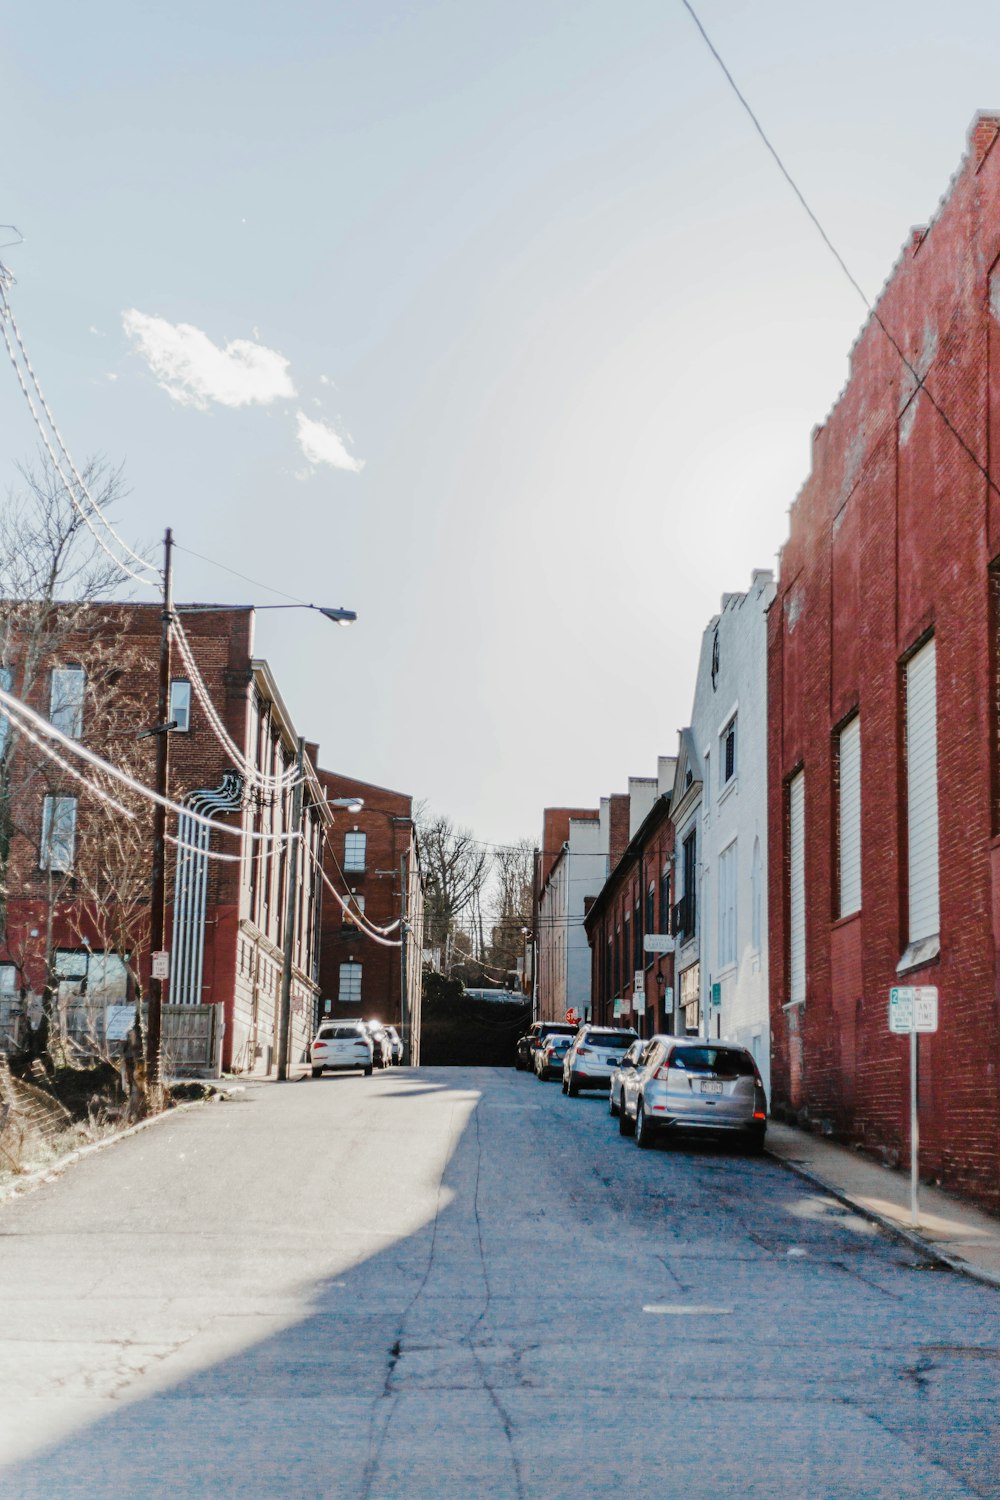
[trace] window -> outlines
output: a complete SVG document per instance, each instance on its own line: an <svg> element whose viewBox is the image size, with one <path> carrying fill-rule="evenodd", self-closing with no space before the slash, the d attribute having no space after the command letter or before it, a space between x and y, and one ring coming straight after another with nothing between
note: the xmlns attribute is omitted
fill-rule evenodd
<svg viewBox="0 0 1000 1500"><path fill-rule="evenodd" d="M348 962L340 964L338 1000L342 1003L360 1003L361 997L362 965L354 962Z"/></svg>
<svg viewBox="0 0 1000 1500"><path fill-rule="evenodd" d="M908 937L910 945L939 933L939 903L936 669L935 642L932 638L907 662L905 674L908 880Z"/></svg>
<svg viewBox="0 0 1000 1500"><path fill-rule="evenodd" d="M53 668L51 675L50 704L49 717L52 724L64 734L77 740L82 732L85 674L81 667Z"/></svg>
<svg viewBox="0 0 1000 1500"><path fill-rule="evenodd" d="M73 797L46 796L44 799L39 862L40 868L55 871L70 871L74 862L77 799Z"/></svg>
<svg viewBox="0 0 1000 1500"><path fill-rule="evenodd" d="M838 916L843 917L861 910L861 760L860 719L856 716L840 733L838 743L839 784L838 795Z"/></svg>
<svg viewBox="0 0 1000 1500"><path fill-rule="evenodd" d="M728 785L736 775L737 727L737 718L735 714L725 728L720 737L720 790Z"/></svg>
<svg viewBox="0 0 1000 1500"><path fill-rule="evenodd" d="M357 924L354 912L364 913L365 908L365 897L352 891L347 903L350 910L342 909L342 926L356 928Z"/></svg>
<svg viewBox="0 0 1000 1500"><path fill-rule="evenodd" d="M633 932L633 970L640 970L643 966L643 939L640 903L637 898L634 909Z"/></svg>
<svg viewBox="0 0 1000 1500"><path fill-rule="evenodd" d="M737 895L737 844L735 840L720 855L718 868L719 876L718 960L721 969L736 963L737 957L736 909Z"/></svg>
<svg viewBox="0 0 1000 1500"><path fill-rule="evenodd" d="M647 891L646 898L646 932L653 935L657 930L655 923L655 881L650 881Z"/></svg>
<svg viewBox="0 0 1000 1500"><path fill-rule="evenodd" d="M788 864L789 894L789 1004L804 1003L806 996L806 921L805 898L805 827L804 772L799 772L792 778L788 788L789 855Z"/></svg>
<svg viewBox="0 0 1000 1500"><path fill-rule="evenodd" d="M694 828L683 841L683 886L682 913L680 927L686 937L690 938L696 931L696 878L697 832Z"/></svg>
<svg viewBox="0 0 1000 1500"><path fill-rule="evenodd" d="M751 879L752 946L755 951L760 951L762 942L763 928L763 874L761 850L759 837L755 837L752 856Z"/></svg>
<svg viewBox="0 0 1000 1500"><path fill-rule="evenodd" d="M174 679L170 685L170 694L168 720L176 722L176 732L188 733L190 729L191 683L182 679Z"/></svg>
<svg viewBox="0 0 1000 1500"><path fill-rule="evenodd" d="M0 756L2 756L5 748L9 727L9 721L5 715L0 712ZM9 693L12 685L12 673L7 667L0 667L0 689Z"/></svg>
<svg viewBox="0 0 1000 1500"><path fill-rule="evenodd" d="M670 875L669 866L665 864L660 877L660 932L666 934L671 932L670 907Z"/></svg>
<svg viewBox="0 0 1000 1500"><path fill-rule="evenodd" d="M355 831L346 834L345 839L344 869L351 871L364 871L366 866L366 833Z"/></svg>
<svg viewBox="0 0 1000 1500"><path fill-rule="evenodd" d="M16 978L17 974L16 965L8 963L0 964L0 996L12 996L16 994L17 990Z"/></svg>

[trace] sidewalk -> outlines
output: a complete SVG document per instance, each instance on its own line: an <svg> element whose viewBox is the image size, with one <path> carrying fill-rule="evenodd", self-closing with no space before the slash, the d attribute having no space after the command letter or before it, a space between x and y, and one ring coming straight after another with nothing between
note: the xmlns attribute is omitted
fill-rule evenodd
<svg viewBox="0 0 1000 1500"><path fill-rule="evenodd" d="M858 1152L811 1133L774 1121L768 1122L767 1145L769 1153L798 1174L892 1230L897 1231L955 1268L1000 1288L1000 1220L938 1189L921 1185L919 1198L920 1224L916 1231L910 1225L910 1174L880 1166Z"/></svg>

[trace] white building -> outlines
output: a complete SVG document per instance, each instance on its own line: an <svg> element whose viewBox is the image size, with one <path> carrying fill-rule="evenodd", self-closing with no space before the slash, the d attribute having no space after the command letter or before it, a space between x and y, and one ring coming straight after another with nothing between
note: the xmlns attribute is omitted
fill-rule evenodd
<svg viewBox="0 0 1000 1500"><path fill-rule="evenodd" d="M585 898L600 891L608 875L608 849L606 819L602 822L596 811L592 813L561 809L547 809L544 822L544 843L551 843L561 834L565 835L556 847L543 848L541 866L543 877L539 893L537 919L538 968L535 1009L539 1019L562 1020L568 1010L575 1009L583 1020L591 1015L591 954L583 922Z"/></svg>
<svg viewBox="0 0 1000 1500"><path fill-rule="evenodd" d="M754 1054L769 1093L769 1017L767 931L767 748L766 613L776 591L772 572L757 570L747 593L723 595L721 610L704 632L690 727L682 732L673 797L675 854L676 1001L679 1027L741 1043Z"/></svg>

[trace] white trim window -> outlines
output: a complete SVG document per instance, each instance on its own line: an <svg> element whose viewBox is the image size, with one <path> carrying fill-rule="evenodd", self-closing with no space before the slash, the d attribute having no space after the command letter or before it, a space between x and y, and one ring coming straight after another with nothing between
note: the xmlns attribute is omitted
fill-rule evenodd
<svg viewBox="0 0 1000 1500"><path fill-rule="evenodd" d="M345 834L344 857L343 867L345 871L363 872L366 867L366 847L367 837L364 832L354 830Z"/></svg>
<svg viewBox="0 0 1000 1500"><path fill-rule="evenodd" d="M939 838L938 815L936 667L935 640L931 638L908 662L905 669L907 803L908 891L908 940L910 945L938 936L940 928L939 901Z"/></svg>
<svg viewBox="0 0 1000 1500"><path fill-rule="evenodd" d="M39 867L44 870L67 872L73 869L75 849L77 797L45 796L43 803L43 810L39 862Z"/></svg>
<svg viewBox="0 0 1000 1500"><path fill-rule="evenodd" d="M17 995L17 970L15 965L11 963L0 963L0 997L11 997Z"/></svg>
<svg viewBox="0 0 1000 1500"><path fill-rule="evenodd" d="M171 681L168 717L168 721L173 721L176 727L174 733L190 733L191 683L187 680L178 678Z"/></svg>
<svg viewBox="0 0 1000 1500"><path fill-rule="evenodd" d="M737 956L737 843L735 839L719 856L718 867L719 901L718 942L718 961L720 969L736 964Z"/></svg>
<svg viewBox="0 0 1000 1500"><path fill-rule="evenodd" d="M360 1003L361 999L362 979L363 966L356 962L350 961L341 964L339 968L339 978L338 1001L342 1003Z"/></svg>
<svg viewBox="0 0 1000 1500"><path fill-rule="evenodd" d="M838 832L838 886L839 892L838 915L844 917L861 910L862 901L861 880L861 753L860 718L856 715L840 732L838 744L839 778Z"/></svg>
<svg viewBox="0 0 1000 1500"><path fill-rule="evenodd" d="M806 919L804 771L800 771L792 778L789 787L789 1004L805 1003L806 995Z"/></svg>
<svg viewBox="0 0 1000 1500"><path fill-rule="evenodd" d="M65 735L78 740L82 733L85 684L85 673L81 666L53 668L51 674L49 718L52 724Z"/></svg>

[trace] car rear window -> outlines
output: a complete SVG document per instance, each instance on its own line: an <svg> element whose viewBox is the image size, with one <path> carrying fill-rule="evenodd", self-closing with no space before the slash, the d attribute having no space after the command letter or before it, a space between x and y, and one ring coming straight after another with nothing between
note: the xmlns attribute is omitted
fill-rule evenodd
<svg viewBox="0 0 1000 1500"><path fill-rule="evenodd" d="M575 1035L578 1028L569 1023L550 1023L542 1028L541 1035L563 1035L570 1036Z"/></svg>
<svg viewBox="0 0 1000 1500"><path fill-rule="evenodd" d="M696 1073L710 1073L733 1077L753 1076L755 1071L751 1057L742 1050L710 1047L684 1047L675 1049L669 1061L669 1067Z"/></svg>
<svg viewBox="0 0 1000 1500"><path fill-rule="evenodd" d="M319 1040L343 1040L360 1038L364 1034L360 1027L345 1025L325 1028L319 1032Z"/></svg>
<svg viewBox="0 0 1000 1500"><path fill-rule="evenodd" d="M586 1041L602 1050L626 1050L636 1039L634 1035L622 1032L596 1033L587 1033Z"/></svg>
<svg viewBox="0 0 1000 1500"><path fill-rule="evenodd" d="M557 1035L546 1038L546 1045L554 1049L568 1049L571 1044L571 1039L569 1036Z"/></svg>

